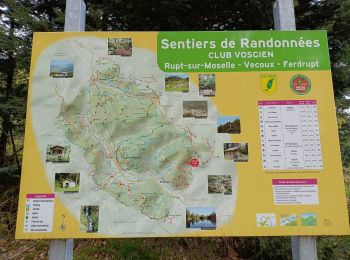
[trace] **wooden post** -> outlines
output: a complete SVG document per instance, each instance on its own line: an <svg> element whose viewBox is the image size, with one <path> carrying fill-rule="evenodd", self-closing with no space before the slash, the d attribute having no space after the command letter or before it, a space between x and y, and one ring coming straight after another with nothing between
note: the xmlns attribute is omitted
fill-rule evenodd
<svg viewBox="0 0 350 260"><path fill-rule="evenodd" d="M277 30L287 30L292 31L296 30L295 17L293 0L276 0L273 7L274 25L274 29Z"/></svg>
<svg viewBox="0 0 350 260"><path fill-rule="evenodd" d="M72 260L73 258L73 239L53 239L55 240L50 240L49 249L49 259L52 260Z"/></svg>
<svg viewBox="0 0 350 260"><path fill-rule="evenodd" d="M83 0L66 0L65 22L64 31L85 31L86 6ZM56 239L50 240L49 249L49 260L73 260L73 239Z"/></svg>
<svg viewBox="0 0 350 260"><path fill-rule="evenodd" d="M83 0L66 0L65 22L64 31L85 31L85 24L86 10L86 6Z"/></svg>
<svg viewBox="0 0 350 260"><path fill-rule="evenodd" d="M296 30L294 7L293 0L276 0L273 7L274 25L274 30L284 30L291 31ZM316 236L291 236L292 252L292 256L293 260L317 260Z"/></svg>

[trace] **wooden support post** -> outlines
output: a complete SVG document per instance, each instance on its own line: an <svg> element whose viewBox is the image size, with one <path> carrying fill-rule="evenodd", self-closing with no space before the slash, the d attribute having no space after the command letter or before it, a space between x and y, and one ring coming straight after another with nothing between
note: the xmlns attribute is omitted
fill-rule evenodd
<svg viewBox="0 0 350 260"><path fill-rule="evenodd" d="M85 24L86 10L86 6L83 0L66 0L65 22L64 31L85 31Z"/></svg>
<svg viewBox="0 0 350 260"><path fill-rule="evenodd" d="M294 7L293 0L276 0L273 7L274 25L275 30L284 30L291 31L296 30ZM292 256L293 260L317 260L316 236L291 236L292 252Z"/></svg>
<svg viewBox="0 0 350 260"><path fill-rule="evenodd" d="M275 30L289 30L291 31L296 30L294 7L293 0L276 0L273 7L274 27Z"/></svg>
<svg viewBox="0 0 350 260"><path fill-rule="evenodd" d="M50 240L49 249L49 259L52 260L72 260L73 258L73 239L53 239L55 240Z"/></svg>
<svg viewBox="0 0 350 260"><path fill-rule="evenodd" d="M292 250L292 256L293 260L317 260L316 236L293 236L292 238L291 236Z"/></svg>
<svg viewBox="0 0 350 260"><path fill-rule="evenodd" d="M85 31L86 6L83 0L66 0L66 4L65 21L64 31ZM73 260L73 239L56 239L50 241L49 248L49 260Z"/></svg>

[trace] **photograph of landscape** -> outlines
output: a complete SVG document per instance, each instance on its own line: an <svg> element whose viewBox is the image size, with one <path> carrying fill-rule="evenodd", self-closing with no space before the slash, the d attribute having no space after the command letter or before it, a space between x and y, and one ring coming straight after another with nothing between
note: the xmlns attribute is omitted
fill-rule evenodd
<svg viewBox="0 0 350 260"><path fill-rule="evenodd" d="M211 194L217 194L232 195L232 180L230 175L208 175L208 193Z"/></svg>
<svg viewBox="0 0 350 260"><path fill-rule="evenodd" d="M166 73L165 76L165 91L168 92L189 92L189 78L188 74L172 73Z"/></svg>
<svg viewBox="0 0 350 260"><path fill-rule="evenodd" d="M72 60L52 60L50 64L50 77L57 78L72 78L73 76L74 64Z"/></svg>
<svg viewBox="0 0 350 260"><path fill-rule="evenodd" d="M205 118L207 118L208 114L208 105L207 101L183 101L183 117Z"/></svg>
<svg viewBox="0 0 350 260"><path fill-rule="evenodd" d="M218 133L238 134L242 133L241 132L240 117L238 116L224 116L222 117L218 117L217 121L218 127Z"/></svg>

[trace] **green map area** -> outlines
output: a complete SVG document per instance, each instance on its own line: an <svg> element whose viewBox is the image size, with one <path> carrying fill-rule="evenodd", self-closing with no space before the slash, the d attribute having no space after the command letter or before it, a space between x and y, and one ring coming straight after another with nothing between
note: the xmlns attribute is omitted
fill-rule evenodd
<svg viewBox="0 0 350 260"><path fill-rule="evenodd" d="M161 108L159 95L146 84L137 84L135 80L129 79L121 76L119 65L107 58L101 58L91 64L92 72L88 86L84 86L80 89L80 93L70 103L61 98L61 111L57 121L58 125L62 128L67 139L73 144L83 149L85 159L95 169L90 174L96 185L114 196L120 203L134 208L153 219L162 219L168 215L172 200L179 198L174 191L187 189L192 179L192 167L189 162L193 159L199 159L203 153L209 152L206 144L196 143L192 140L189 130L183 129L172 124Z"/></svg>

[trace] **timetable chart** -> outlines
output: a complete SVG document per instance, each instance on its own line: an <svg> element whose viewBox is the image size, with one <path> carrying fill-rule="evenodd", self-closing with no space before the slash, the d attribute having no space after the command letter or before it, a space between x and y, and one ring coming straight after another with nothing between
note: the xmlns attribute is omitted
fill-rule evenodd
<svg viewBox="0 0 350 260"><path fill-rule="evenodd" d="M258 101L259 110L260 132L263 167L264 170L291 170L295 169L315 170L319 170L323 168L322 151L321 152L320 138L316 100L271 100L267 101Z"/></svg>

